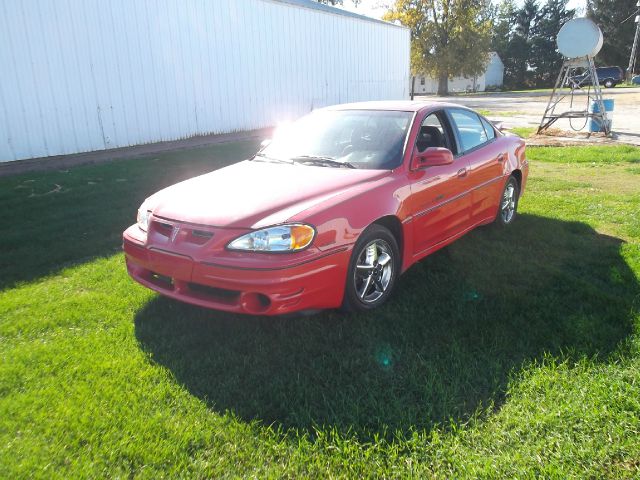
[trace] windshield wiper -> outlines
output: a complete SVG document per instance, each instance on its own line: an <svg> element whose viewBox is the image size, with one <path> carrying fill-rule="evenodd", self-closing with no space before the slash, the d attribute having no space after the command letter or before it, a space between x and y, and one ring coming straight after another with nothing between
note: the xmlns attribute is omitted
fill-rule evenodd
<svg viewBox="0 0 640 480"><path fill-rule="evenodd" d="M250 160L254 160L266 162L281 163L292 164L293 162L268 156L263 153L259 152L253 156Z"/></svg>
<svg viewBox="0 0 640 480"><path fill-rule="evenodd" d="M324 156L302 155L291 158L292 162L297 163L309 164L316 165L336 167L343 167L355 169L356 167L352 164L348 162L344 162L336 160L332 157Z"/></svg>

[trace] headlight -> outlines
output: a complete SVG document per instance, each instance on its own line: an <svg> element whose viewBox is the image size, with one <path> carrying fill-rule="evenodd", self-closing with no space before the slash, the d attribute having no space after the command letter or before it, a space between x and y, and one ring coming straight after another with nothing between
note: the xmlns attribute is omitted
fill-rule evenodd
<svg viewBox="0 0 640 480"><path fill-rule="evenodd" d="M142 231L146 232L148 228L149 219L151 214L151 210L149 210L147 205L144 202L138 210L137 215L137 224Z"/></svg>
<svg viewBox="0 0 640 480"><path fill-rule="evenodd" d="M297 251L305 248L311 243L315 235L315 231L311 226L300 224L288 225L277 226L255 231L244 235L236 239L228 244L228 248L234 250L269 252L280 252Z"/></svg>

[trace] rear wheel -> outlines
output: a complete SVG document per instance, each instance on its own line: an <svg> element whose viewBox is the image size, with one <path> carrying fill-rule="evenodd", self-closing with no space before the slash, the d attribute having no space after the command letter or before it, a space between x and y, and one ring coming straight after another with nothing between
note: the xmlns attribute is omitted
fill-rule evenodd
<svg viewBox="0 0 640 480"><path fill-rule="evenodd" d="M500 198L499 210L496 219L496 223L499 225L506 226L511 224L516 217L519 195L519 190L518 183L515 177L511 176L507 182Z"/></svg>
<svg viewBox="0 0 640 480"><path fill-rule="evenodd" d="M606 89L607 88L611 88L615 86L615 84L612 79L607 79L603 82Z"/></svg>
<svg viewBox="0 0 640 480"><path fill-rule="evenodd" d="M396 239L388 229L380 225L373 224L364 231L356 243L349 264L342 309L348 311L368 311L381 305L388 299L394 286L400 269L399 252Z"/></svg>

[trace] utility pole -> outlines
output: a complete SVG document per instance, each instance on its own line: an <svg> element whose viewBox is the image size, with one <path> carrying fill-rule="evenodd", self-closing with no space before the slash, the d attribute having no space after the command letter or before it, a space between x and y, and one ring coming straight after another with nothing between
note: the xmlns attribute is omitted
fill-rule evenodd
<svg viewBox="0 0 640 480"><path fill-rule="evenodd" d="M636 59L637 53L638 45L640 37L640 15L635 15L636 29L628 67L627 72L627 80L630 84L635 68ZM635 7L640 7L640 0L638 0Z"/></svg>

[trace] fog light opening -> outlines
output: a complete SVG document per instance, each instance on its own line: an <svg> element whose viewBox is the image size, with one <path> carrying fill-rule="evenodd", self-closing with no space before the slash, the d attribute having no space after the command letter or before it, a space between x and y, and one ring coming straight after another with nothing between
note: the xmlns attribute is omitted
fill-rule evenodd
<svg viewBox="0 0 640 480"><path fill-rule="evenodd" d="M266 295L254 292L242 294L241 304L244 310L253 313L261 313L266 312L270 308L271 304L271 299Z"/></svg>

